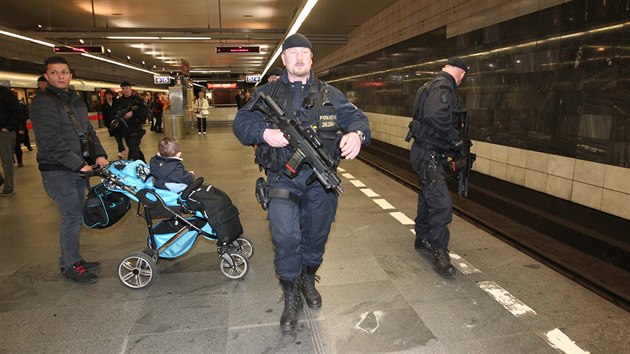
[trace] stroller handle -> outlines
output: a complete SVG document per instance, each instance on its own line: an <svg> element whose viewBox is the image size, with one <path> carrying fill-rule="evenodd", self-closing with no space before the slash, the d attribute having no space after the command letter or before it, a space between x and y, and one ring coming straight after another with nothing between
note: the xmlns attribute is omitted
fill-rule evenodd
<svg viewBox="0 0 630 354"><path fill-rule="evenodd" d="M96 164L92 165L91 166L92 170L83 172L79 172L80 175L85 178L89 178L91 177L100 175L103 169L100 165Z"/></svg>

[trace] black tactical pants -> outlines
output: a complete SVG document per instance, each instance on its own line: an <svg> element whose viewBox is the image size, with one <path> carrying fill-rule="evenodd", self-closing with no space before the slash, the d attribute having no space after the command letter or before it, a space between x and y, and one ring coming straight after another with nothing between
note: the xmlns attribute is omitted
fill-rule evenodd
<svg viewBox="0 0 630 354"><path fill-rule="evenodd" d="M418 202L417 215L415 221L415 227L416 237L426 239L429 241L434 249L443 249L448 248L450 237L448 226L452 220L452 202L448 188L445 180L444 165L440 158L431 158L431 153L423 151L414 151L412 146L412 156L422 156L421 160L412 161L414 168L418 174L421 187L421 190L418 195Z"/></svg>
<svg viewBox="0 0 630 354"><path fill-rule="evenodd" d="M123 135L128 148L129 149L127 159L130 160L141 160L146 162L144 155L140 148L141 137L141 133L138 131L126 131Z"/></svg>

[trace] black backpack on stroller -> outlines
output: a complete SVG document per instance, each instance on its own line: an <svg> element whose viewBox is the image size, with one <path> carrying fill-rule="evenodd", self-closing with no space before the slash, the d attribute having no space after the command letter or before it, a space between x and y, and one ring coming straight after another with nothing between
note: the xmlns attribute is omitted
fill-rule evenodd
<svg viewBox="0 0 630 354"><path fill-rule="evenodd" d="M203 185L192 191L186 200L186 207L191 210L203 212L217 237L217 246L223 246L231 243L243 234L243 228L240 222L238 209L233 204L231 200L227 194L219 189L211 185Z"/></svg>

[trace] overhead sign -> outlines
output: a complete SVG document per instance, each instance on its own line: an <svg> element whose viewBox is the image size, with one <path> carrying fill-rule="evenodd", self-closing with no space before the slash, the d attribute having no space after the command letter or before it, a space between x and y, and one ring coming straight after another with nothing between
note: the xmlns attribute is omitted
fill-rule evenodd
<svg viewBox="0 0 630 354"><path fill-rule="evenodd" d="M221 47L216 47L216 53L230 53L234 54L243 53L259 53L260 51L260 47L258 46L237 46L239 47L231 46L219 46Z"/></svg>
<svg viewBox="0 0 630 354"><path fill-rule="evenodd" d="M154 84L170 84L170 76L168 75L158 75L154 76Z"/></svg>
<svg viewBox="0 0 630 354"><path fill-rule="evenodd" d="M237 88L237 83L207 83L207 88L210 89L233 89Z"/></svg>
<svg viewBox="0 0 630 354"><path fill-rule="evenodd" d="M64 54L72 54L93 53L99 53L101 54L105 52L103 46L53 46L53 53Z"/></svg>
<svg viewBox="0 0 630 354"><path fill-rule="evenodd" d="M246 75L246 79L245 82L248 83L256 83L260 81L260 75Z"/></svg>

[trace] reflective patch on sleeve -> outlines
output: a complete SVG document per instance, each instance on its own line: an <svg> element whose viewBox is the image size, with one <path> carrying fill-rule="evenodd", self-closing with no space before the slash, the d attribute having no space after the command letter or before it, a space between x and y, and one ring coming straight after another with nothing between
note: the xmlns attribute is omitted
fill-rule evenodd
<svg viewBox="0 0 630 354"><path fill-rule="evenodd" d="M447 103L448 101L449 96L447 91L446 90L442 90L440 96L440 101L443 103Z"/></svg>

